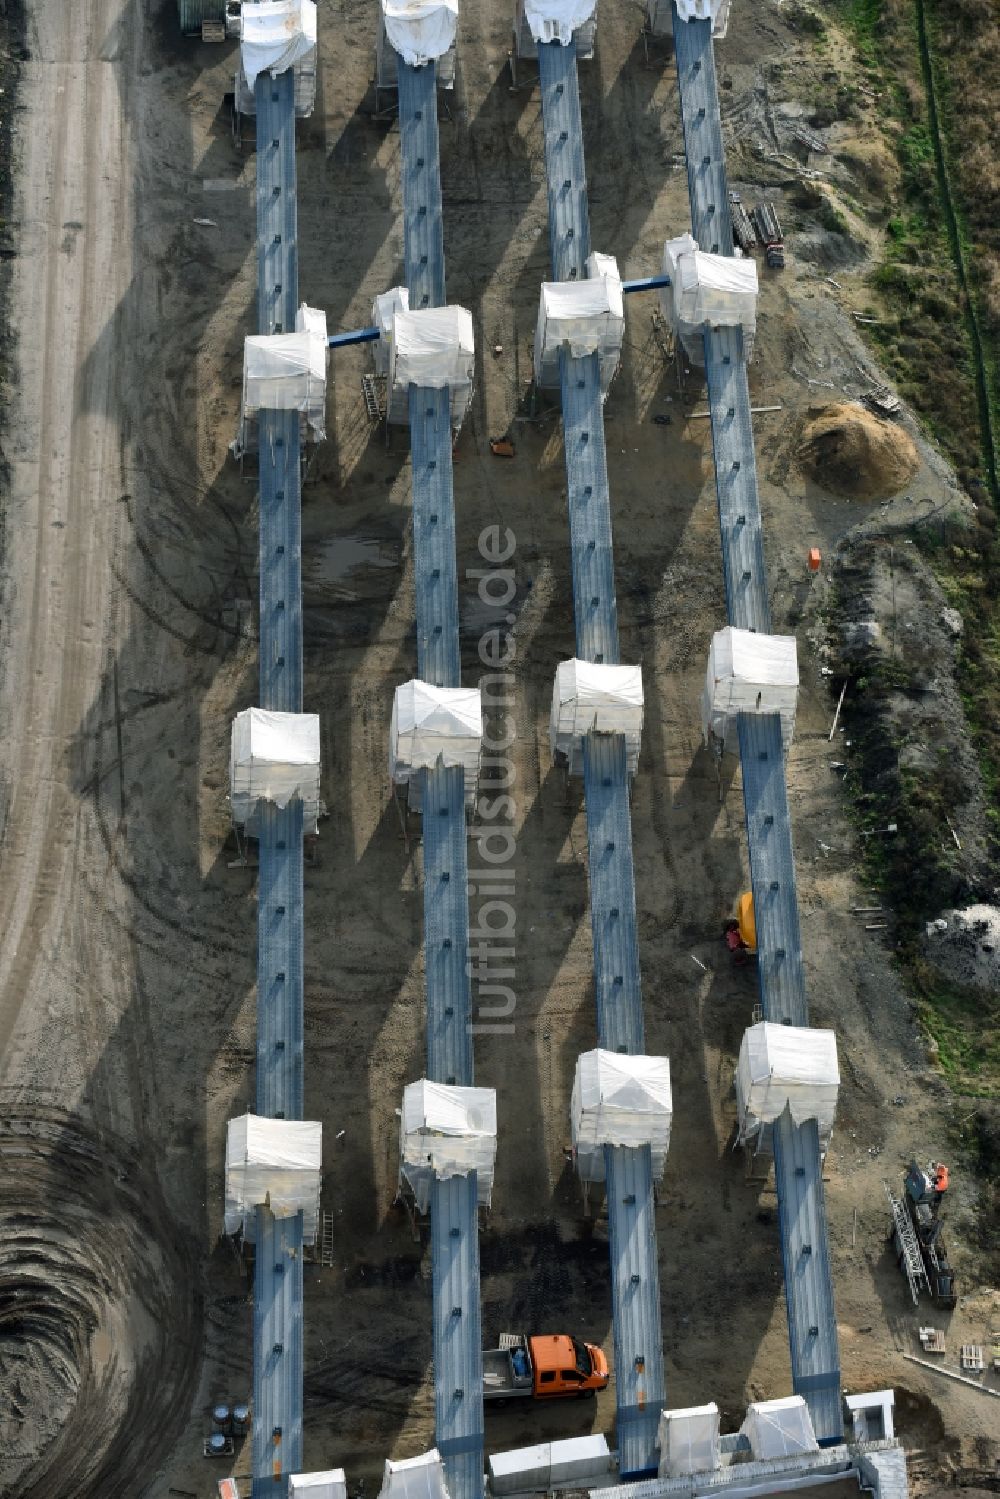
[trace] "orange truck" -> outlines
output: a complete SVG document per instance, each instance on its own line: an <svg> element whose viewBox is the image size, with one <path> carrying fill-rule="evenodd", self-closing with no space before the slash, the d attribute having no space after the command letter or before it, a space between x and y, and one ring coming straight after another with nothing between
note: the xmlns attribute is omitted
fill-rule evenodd
<svg viewBox="0 0 1000 1499"><path fill-rule="evenodd" d="M608 1387L609 1371L607 1360L601 1349L568 1335L527 1336L520 1334L501 1334L498 1348L483 1350L484 1403L498 1405L515 1398L547 1399L591 1396Z"/></svg>

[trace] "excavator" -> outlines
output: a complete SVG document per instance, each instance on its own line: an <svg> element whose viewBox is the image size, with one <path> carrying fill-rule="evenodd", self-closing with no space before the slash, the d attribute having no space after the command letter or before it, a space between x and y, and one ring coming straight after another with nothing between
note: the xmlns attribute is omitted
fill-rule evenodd
<svg viewBox="0 0 1000 1499"><path fill-rule="evenodd" d="M744 963L757 952L757 946L753 899L752 891L745 891L738 897L735 917L729 918L724 925L723 936L727 946L737 963Z"/></svg>

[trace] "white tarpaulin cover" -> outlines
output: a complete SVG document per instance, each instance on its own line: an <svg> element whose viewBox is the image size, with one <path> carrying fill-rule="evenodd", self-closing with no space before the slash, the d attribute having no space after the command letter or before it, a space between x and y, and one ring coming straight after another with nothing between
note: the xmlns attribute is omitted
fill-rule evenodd
<svg viewBox="0 0 1000 1499"><path fill-rule="evenodd" d="M449 1499L441 1458L437 1449L433 1448L429 1452L413 1458L394 1462L386 1460L382 1487L378 1499Z"/></svg>
<svg viewBox="0 0 1000 1499"><path fill-rule="evenodd" d="M315 49L317 40L317 9L314 0L256 0L242 5L241 50L243 71L249 88L253 91L257 75L267 69L275 76L289 69Z"/></svg>
<svg viewBox="0 0 1000 1499"><path fill-rule="evenodd" d="M535 24L538 25L539 17L547 17L553 9L538 0L515 0L514 40L517 58L538 60L537 39L532 33L529 11L535 12ZM575 27L572 33L575 43L578 62L593 59L597 19L596 0L594 0L587 17ZM586 6L573 7L582 11Z"/></svg>
<svg viewBox="0 0 1000 1499"><path fill-rule="evenodd" d="M571 1102L571 1131L578 1169L584 1181L604 1180L603 1149L605 1145L633 1146L651 1145L653 1179L662 1177L670 1136L672 1105L669 1062L665 1057L625 1055L599 1049L582 1054L577 1060Z"/></svg>
<svg viewBox="0 0 1000 1499"><path fill-rule="evenodd" d="M288 1479L288 1499L347 1499L346 1475L343 1469L338 1469L291 1475Z"/></svg>
<svg viewBox="0 0 1000 1499"><path fill-rule="evenodd" d="M472 317L466 309L458 306L395 312L390 361L389 420L400 423L409 423L409 390L411 386L433 389L450 388L452 427L457 433L471 400L475 366L475 351Z"/></svg>
<svg viewBox="0 0 1000 1499"><path fill-rule="evenodd" d="M446 767L464 766L466 796L474 795L477 786L483 732L481 694L478 688L440 688L415 679L396 687L390 725L389 769L392 781L396 786L407 784L415 770L433 768L441 756Z"/></svg>
<svg viewBox="0 0 1000 1499"><path fill-rule="evenodd" d="M533 363L536 382L542 388L557 388L560 382L559 351L565 347L574 358L597 352L600 356L602 392L605 396L619 364L624 330L624 311L622 285L614 257L592 254L587 261L587 277L581 281L542 283L534 346Z"/></svg>
<svg viewBox="0 0 1000 1499"><path fill-rule="evenodd" d="M377 375L388 376L390 366L390 357L395 317L398 312L407 312L409 308L409 290L404 286L393 288L386 292L375 297L372 308L372 324L380 329L380 338L372 344L375 368Z"/></svg>
<svg viewBox="0 0 1000 1499"><path fill-rule="evenodd" d="M577 1489L592 1488L614 1471L614 1464L603 1433L587 1436L542 1442L520 1449L512 1449L488 1455L489 1493L496 1499L502 1496L548 1491L565 1485Z"/></svg>
<svg viewBox="0 0 1000 1499"><path fill-rule="evenodd" d="M386 36L394 49L409 65L419 67L445 54L455 44L458 16L458 0L382 0Z"/></svg>
<svg viewBox="0 0 1000 1499"><path fill-rule="evenodd" d="M550 717L550 748L553 756L565 755L571 774L582 774L582 742L590 731L625 734L629 774L636 774L643 726L643 691L641 667L597 664L575 658L557 664Z"/></svg>
<svg viewBox="0 0 1000 1499"><path fill-rule="evenodd" d="M727 31L731 0L677 0L678 17L685 22L712 19L712 38L723 39Z"/></svg>
<svg viewBox="0 0 1000 1499"><path fill-rule="evenodd" d="M480 1205L490 1206L496 1149L496 1095L493 1089L447 1086L424 1079L406 1086L404 1091L400 1127L400 1171L412 1187L419 1211L425 1212L428 1206L432 1181L477 1172L477 1192Z"/></svg>
<svg viewBox="0 0 1000 1499"><path fill-rule="evenodd" d="M524 0L524 14L535 43L546 43L557 42L564 46L569 44L575 32L589 21L596 8L597 0Z"/></svg>
<svg viewBox="0 0 1000 1499"><path fill-rule="evenodd" d="M264 799L283 809L295 796L302 800L307 831L314 831L319 809L320 773L320 739L318 715L280 713L251 707L238 714L232 723L230 763L230 800L233 821L242 826L249 821L258 802Z"/></svg>
<svg viewBox="0 0 1000 1499"><path fill-rule="evenodd" d="M268 1203L275 1218L291 1217L301 1210L304 1215L304 1235L307 1243L315 1240L319 1206L322 1153L322 1126L320 1122L281 1120L248 1114L228 1121L225 1178L225 1225L227 1233L234 1233L257 1206Z"/></svg>
<svg viewBox="0 0 1000 1499"><path fill-rule="evenodd" d="M808 1410L802 1396L791 1396L769 1401L752 1403L740 1430L749 1440L754 1459L763 1460L819 1451Z"/></svg>
<svg viewBox="0 0 1000 1499"><path fill-rule="evenodd" d="M742 326L744 333L746 361L751 358L755 327L758 284L756 266L751 258L701 253L692 235L686 233L664 243L662 272L671 278L671 286L660 291L661 307L692 362L700 366L704 363L703 333L705 326Z"/></svg>
<svg viewBox="0 0 1000 1499"><path fill-rule="evenodd" d="M794 636L773 636L727 626L713 635L702 697L702 727L706 743L711 736L720 741L727 752L738 751L737 718L739 713L780 714L783 744L786 752L793 738L798 688L797 645Z"/></svg>
<svg viewBox="0 0 1000 1499"><path fill-rule="evenodd" d="M295 333L247 336L244 346L243 418L255 418L261 410L297 410L305 415L315 440L322 441L325 437L327 338L325 312L302 305L297 314Z"/></svg>
<svg viewBox="0 0 1000 1499"><path fill-rule="evenodd" d="M711 1472L719 1466L719 1437L720 1421L718 1407L714 1402L696 1407L662 1411L659 1424L659 1478L671 1478Z"/></svg>
<svg viewBox="0 0 1000 1499"><path fill-rule="evenodd" d="M743 1032L736 1074L736 1090L740 1139L750 1138L761 1125L778 1119L787 1105L796 1124L815 1118L822 1143L828 1141L833 1127L840 1079L836 1040L834 1031L761 1022Z"/></svg>

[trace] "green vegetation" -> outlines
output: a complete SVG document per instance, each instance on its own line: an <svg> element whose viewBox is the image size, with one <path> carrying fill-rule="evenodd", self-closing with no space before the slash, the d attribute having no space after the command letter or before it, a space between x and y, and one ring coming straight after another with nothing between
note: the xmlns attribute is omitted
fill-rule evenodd
<svg viewBox="0 0 1000 1499"><path fill-rule="evenodd" d="M917 996L921 1023L937 1047L939 1065L951 1084L959 1091L970 1096L1000 1097L1000 996L981 989L946 983L924 960L913 958L908 966L908 975Z"/></svg>

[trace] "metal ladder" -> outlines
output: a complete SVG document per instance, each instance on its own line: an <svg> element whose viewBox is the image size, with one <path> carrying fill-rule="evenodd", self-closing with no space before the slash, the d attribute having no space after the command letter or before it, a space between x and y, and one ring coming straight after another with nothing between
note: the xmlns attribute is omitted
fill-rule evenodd
<svg viewBox="0 0 1000 1499"><path fill-rule="evenodd" d="M921 1252L913 1226L903 1204L895 1198L888 1184L883 1182L884 1189L890 1205L893 1219L893 1233L898 1255L907 1276L914 1305L918 1304L921 1286L930 1294L930 1287Z"/></svg>
<svg viewBox="0 0 1000 1499"><path fill-rule="evenodd" d="M386 382L385 378L374 374L367 373L362 376L362 387L368 421L374 424L380 421L385 414L385 398Z"/></svg>
<svg viewBox="0 0 1000 1499"><path fill-rule="evenodd" d="M331 1212L323 1211L321 1221L320 1246L320 1262L322 1266L333 1267L333 1216Z"/></svg>

